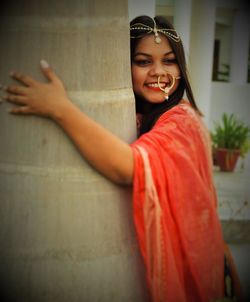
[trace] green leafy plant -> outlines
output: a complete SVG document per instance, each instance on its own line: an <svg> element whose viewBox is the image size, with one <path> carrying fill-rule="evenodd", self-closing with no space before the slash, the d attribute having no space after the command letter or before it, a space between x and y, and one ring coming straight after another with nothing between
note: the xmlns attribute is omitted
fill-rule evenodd
<svg viewBox="0 0 250 302"><path fill-rule="evenodd" d="M232 150L240 150L240 155L243 159L250 150L250 128L244 122L237 119L235 115L231 114L223 113L221 122L215 124L215 128L211 133L213 148L222 148Z"/></svg>

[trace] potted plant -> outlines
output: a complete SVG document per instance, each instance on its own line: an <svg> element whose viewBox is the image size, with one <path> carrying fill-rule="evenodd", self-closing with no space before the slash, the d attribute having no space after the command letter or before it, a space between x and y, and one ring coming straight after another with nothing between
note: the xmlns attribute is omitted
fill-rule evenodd
<svg viewBox="0 0 250 302"><path fill-rule="evenodd" d="M239 157L244 158L250 149L250 128L243 122L237 119L235 115L231 114L223 113L222 118L220 122L215 124L214 131L211 132L211 136L213 145L213 151L216 163L220 168L221 171L233 171Z"/></svg>

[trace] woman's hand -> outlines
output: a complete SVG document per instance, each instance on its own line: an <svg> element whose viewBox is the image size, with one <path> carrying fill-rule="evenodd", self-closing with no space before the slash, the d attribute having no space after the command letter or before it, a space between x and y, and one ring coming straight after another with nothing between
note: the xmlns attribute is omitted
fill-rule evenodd
<svg viewBox="0 0 250 302"><path fill-rule="evenodd" d="M45 60L41 60L41 69L44 75L48 79L49 83L43 83L35 80L31 77L25 74L18 72L11 72L11 77L19 82L23 85L13 84L7 86L6 90L7 94L4 98L5 100L14 104L19 105L11 108L10 113L17 114L31 114L49 117L53 119L59 114L61 109L65 109L65 106L71 103L68 98L67 94L62 82L56 75Z"/></svg>
<svg viewBox="0 0 250 302"><path fill-rule="evenodd" d="M132 184L133 176L133 156L132 151L129 145L87 116L76 106L70 101L63 85L60 79L55 74L46 62L42 61L41 64L42 71L49 83L42 83L27 75L17 72L13 72L11 76L23 85L10 85L5 89L8 93L5 98L7 101L19 105L13 107L10 112L16 114L33 114L52 118L65 132L72 140L86 160L97 170L115 183L128 185Z"/></svg>

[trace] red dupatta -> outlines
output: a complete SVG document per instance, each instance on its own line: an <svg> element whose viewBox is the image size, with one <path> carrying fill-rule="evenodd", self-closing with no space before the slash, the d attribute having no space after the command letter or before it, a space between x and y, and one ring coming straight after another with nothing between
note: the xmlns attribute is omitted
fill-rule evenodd
<svg viewBox="0 0 250 302"><path fill-rule="evenodd" d="M197 114L187 102L183 102L162 115L151 131L143 135L131 145L134 156L134 171L133 194L134 219L140 248L146 267L148 284L152 294L152 302L208 302L224 297L224 257L222 231L216 210L216 196L213 183L211 149L208 131Z"/></svg>

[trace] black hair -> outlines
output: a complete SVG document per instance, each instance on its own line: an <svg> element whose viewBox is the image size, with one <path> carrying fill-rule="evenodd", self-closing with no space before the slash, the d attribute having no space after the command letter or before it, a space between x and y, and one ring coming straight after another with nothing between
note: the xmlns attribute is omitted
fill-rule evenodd
<svg viewBox="0 0 250 302"><path fill-rule="evenodd" d="M178 104L182 99L185 91L187 96L188 100L193 108L201 115L202 115L195 102L193 94L188 77L186 65L185 55L183 45L181 41L177 42L171 39L166 36L172 49L175 54L178 66L181 74L181 78L178 86L174 93L170 95L168 100L162 103L158 104L152 104L144 100L139 96L135 94L136 104L136 113L142 113L143 115L142 123L140 131L140 135L149 131L153 126L161 114L165 112ZM135 30L131 31L131 36L135 37L137 38L130 38L131 64L133 59L137 46L140 40L148 33L144 31L143 35L142 30L138 29L138 31ZM140 23L144 25L149 27L154 28L154 22L152 18L146 15L142 15L137 17L130 22L130 26ZM163 16L156 16L154 19L158 29L174 29L173 25Z"/></svg>

